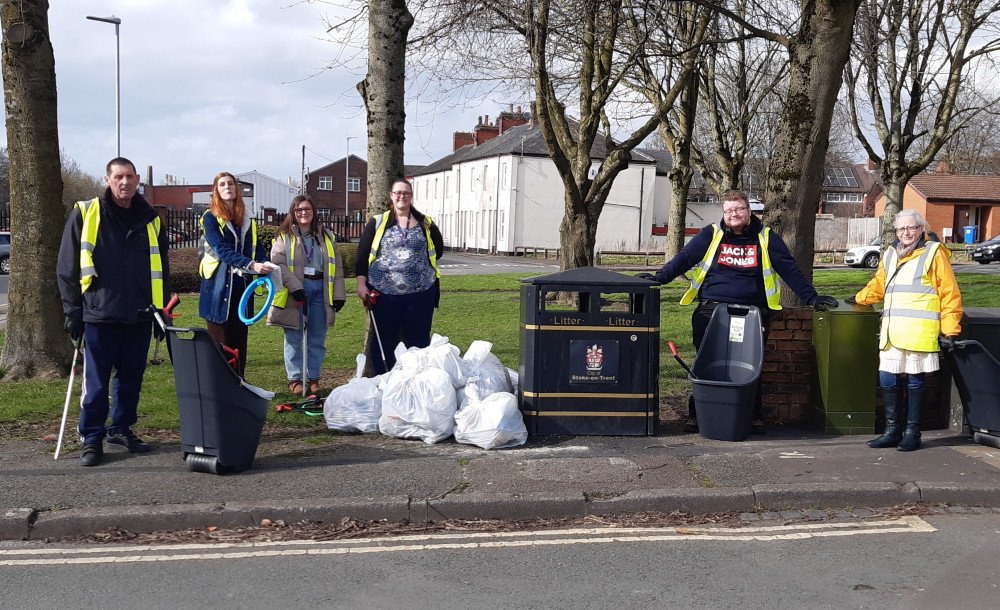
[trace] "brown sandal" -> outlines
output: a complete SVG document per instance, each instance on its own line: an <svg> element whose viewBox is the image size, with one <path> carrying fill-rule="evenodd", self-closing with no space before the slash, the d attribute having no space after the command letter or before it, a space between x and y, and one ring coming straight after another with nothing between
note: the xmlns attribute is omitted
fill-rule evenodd
<svg viewBox="0 0 1000 610"><path fill-rule="evenodd" d="M314 395L318 393L320 388L318 380L309 380L309 393Z"/></svg>
<svg viewBox="0 0 1000 610"><path fill-rule="evenodd" d="M297 395L301 395L303 388L303 383L298 380L294 380L289 383L289 390L291 394Z"/></svg>

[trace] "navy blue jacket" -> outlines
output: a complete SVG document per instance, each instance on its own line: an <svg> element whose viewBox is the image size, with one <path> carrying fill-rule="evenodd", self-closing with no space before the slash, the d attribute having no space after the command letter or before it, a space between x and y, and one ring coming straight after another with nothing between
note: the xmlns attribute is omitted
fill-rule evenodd
<svg viewBox="0 0 1000 610"><path fill-rule="evenodd" d="M111 198L110 189L106 189L99 199L101 212L93 258L97 275L86 293L81 293L80 276L80 242L83 220L78 206L73 208L65 226L57 262L57 277L65 315L78 315L82 310L82 320L87 323L148 323L152 318L151 314L138 314L152 304L148 238L146 226L157 214L140 194L133 195L128 213L123 215ZM170 291L168 249L165 228L161 225L158 240L163 270L163 304L168 303ZM129 227L120 220L123 216L130 219Z"/></svg>
<svg viewBox="0 0 1000 610"><path fill-rule="evenodd" d="M718 251L699 292L699 300L748 305L755 305L763 311L768 309L762 274L759 233L764 227L760 219L752 214L750 222L738 236L720 220L724 233ZM768 254L773 268L789 288L794 291L805 304L813 305L818 295L801 270L786 245L777 233L770 231ZM675 257L654 274L658 282L667 283L696 266L704 257L711 243L714 233L713 225L708 225L701 230Z"/></svg>

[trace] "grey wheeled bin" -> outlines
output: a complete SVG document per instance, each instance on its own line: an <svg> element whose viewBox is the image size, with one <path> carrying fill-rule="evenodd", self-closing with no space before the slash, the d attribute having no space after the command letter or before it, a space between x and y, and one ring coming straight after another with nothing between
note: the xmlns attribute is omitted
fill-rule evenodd
<svg viewBox="0 0 1000 610"><path fill-rule="evenodd" d="M957 341L953 350L944 350L946 357L952 365L955 383L966 411L966 418L973 433L973 439L980 444L1000 448L1000 362L981 342L974 340Z"/></svg>
<svg viewBox="0 0 1000 610"><path fill-rule="evenodd" d="M704 339L693 364L690 375L700 435L710 439L729 441L743 441L750 435L755 397L763 362L763 338L760 313L757 307L731 304L716 307L709 322Z"/></svg>
<svg viewBox="0 0 1000 610"><path fill-rule="evenodd" d="M205 329L167 327L173 363L179 412L183 456L190 470L218 474L244 471L252 466L270 402L268 393L248 385L228 363L218 344L213 340Z"/></svg>

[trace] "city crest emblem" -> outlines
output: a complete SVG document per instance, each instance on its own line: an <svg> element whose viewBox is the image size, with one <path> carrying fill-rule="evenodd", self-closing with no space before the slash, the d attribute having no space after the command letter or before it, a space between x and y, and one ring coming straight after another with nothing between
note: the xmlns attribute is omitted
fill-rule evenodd
<svg viewBox="0 0 1000 610"><path fill-rule="evenodd" d="M599 372L602 370L604 361L603 347L596 344L586 347L586 368L588 371Z"/></svg>

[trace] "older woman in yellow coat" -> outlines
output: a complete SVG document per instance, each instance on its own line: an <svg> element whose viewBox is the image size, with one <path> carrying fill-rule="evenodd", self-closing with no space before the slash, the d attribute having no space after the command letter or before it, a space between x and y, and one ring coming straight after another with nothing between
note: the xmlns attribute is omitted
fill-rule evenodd
<svg viewBox="0 0 1000 610"><path fill-rule="evenodd" d="M885 407L886 427L884 435L867 442L871 448L895 447L901 451L913 451L920 447L920 419L926 395L925 374L939 369L939 342L950 346L959 333L962 314L961 294L949 260L951 255L941 243L927 239L925 231L926 223L917 210L903 210L895 218L896 239L887 250L874 277L854 298L858 304L870 305L884 300L879 343L880 350L879 377ZM901 423L900 398L903 373L908 377L905 433Z"/></svg>

